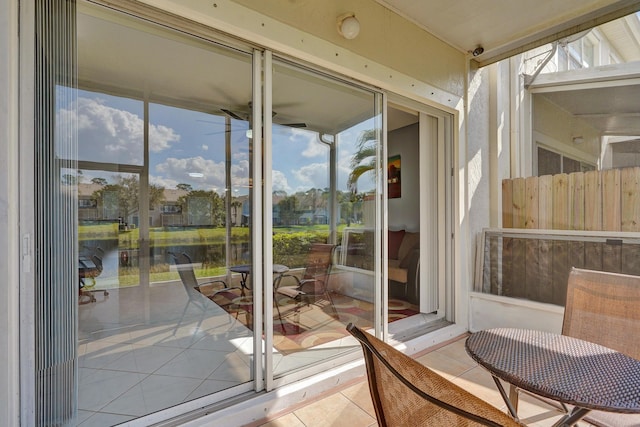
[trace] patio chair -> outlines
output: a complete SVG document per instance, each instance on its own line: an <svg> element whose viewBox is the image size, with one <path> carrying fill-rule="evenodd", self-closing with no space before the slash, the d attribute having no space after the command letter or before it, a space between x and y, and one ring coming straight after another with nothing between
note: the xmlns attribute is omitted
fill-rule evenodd
<svg viewBox="0 0 640 427"><path fill-rule="evenodd" d="M293 274L286 273L279 276L274 284L274 292L296 299L304 299L308 302L318 303L321 297L325 297L330 304L336 316L337 316L331 295L328 288L335 245L331 244L313 243L308 253L306 266L301 278ZM297 286L280 286L282 282L286 277L292 277L296 282Z"/></svg>
<svg viewBox="0 0 640 427"><path fill-rule="evenodd" d="M442 377L430 369L350 323L346 328L361 344L364 354L370 391L379 426L446 426L450 425L461 426L523 426L505 413Z"/></svg>
<svg viewBox="0 0 640 427"><path fill-rule="evenodd" d="M637 336L640 331L640 276L636 276L573 268L569 276L562 332L565 335L596 343L620 352L640 360L640 341ZM590 423L600 427L613 426L617 427L632 426L640 426L640 415L615 414L592 410L584 419Z"/></svg>
<svg viewBox="0 0 640 427"><path fill-rule="evenodd" d="M640 276L572 268L569 275L562 330L562 334L599 344L640 360L640 341L636 338L640 330ZM630 414L616 414L591 410L583 420L600 427L623 427L640 426L640 415ZM546 402L559 409L556 402ZM565 406L562 410L568 410Z"/></svg>
<svg viewBox="0 0 640 427"><path fill-rule="evenodd" d="M96 277L100 276L104 268L103 264L104 250L99 247L92 248L84 246L90 252L89 255L80 256L78 260L78 267L80 286L79 304L84 304L97 301L93 293L102 293L106 298L110 293L105 289L93 289L96 284ZM87 284L86 278L91 279L91 284ZM83 295L84 296L88 297L88 300L82 300Z"/></svg>
<svg viewBox="0 0 640 427"><path fill-rule="evenodd" d="M185 253L180 254L172 252L167 252L173 259L176 266L186 293L188 297L188 301L183 311L181 318L182 319L186 313L191 303L204 312L209 308L207 299L211 298L217 293L234 289L241 289L238 287L227 287L225 280L214 280L206 282L198 283L193 268L193 264L189 255ZM201 291L202 286L211 284L221 284L222 288L216 290L211 294L204 295Z"/></svg>

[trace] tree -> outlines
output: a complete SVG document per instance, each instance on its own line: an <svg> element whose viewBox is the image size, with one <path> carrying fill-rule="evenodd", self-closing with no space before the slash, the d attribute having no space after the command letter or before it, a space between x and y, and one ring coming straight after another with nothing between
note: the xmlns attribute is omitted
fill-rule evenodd
<svg viewBox="0 0 640 427"><path fill-rule="evenodd" d="M238 213L238 209L241 209L243 205L241 201L234 197L232 203L231 201L232 216L232 220L231 224L234 225L238 225L236 224L236 220Z"/></svg>
<svg viewBox="0 0 640 427"><path fill-rule="evenodd" d="M360 177L366 173L373 170L377 167L376 157L377 151L377 142L379 138L378 131L377 129L370 129L362 132L358 139L357 146L358 148L351 160L351 166L352 170L349 176L347 184L352 193L357 193L357 182Z"/></svg>
<svg viewBox="0 0 640 427"><path fill-rule="evenodd" d="M91 179L91 183L94 184L104 186L106 186L108 183L106 179L101 177L96 177Z"/></svg>
<svg viewBox="0 0 640 427"><path fill-rule="evenodd" d="M186 183L180 183L176 185L176 189L186 191L192 191L193 189L191 185Z"/></svg>
<svg viewBox="0 0 640 427"><path fill-rule="evenodd" d="M286 197L279 202L278 205L280 215L280 219L282 222L282 224L287 226L296 224L299 215L298 204L298 198L294 195L292 196Z"/></svg>
<svg viewBox="0 0 640 427"><path fill-rule="evenodd" d="M134 213L138 211L139 199L139 181L137 175L132 175L127 177L119 176L117 184L109 184L94 192L92 197L100 201L104 205L106 203L111 203L110 197L104 197L108 194L115 194L117 198L117 207L107 207L107 210L117 210L119 216L128 221L130 216ZM148 189L149 203L149 209L152 209L164 200L164 187L151 184Z"/></svg>
<svg viewBox="0 0 640 427"><path fill-rule="evenodd" d="M70 174L66 174L62 175L61 180L62 185L71 186L75 185L78 183L78 179L76 175Z"/></svg>
<svg viewBox="0 0 640 427"><path fill-rule="evenodd" d="M182 206L183 211L188 213L190 225L212 225L217 227L225 224L226 215L225 208L225 200L213 191L197 190L193 190L178 199L178 203Z"/></svg>

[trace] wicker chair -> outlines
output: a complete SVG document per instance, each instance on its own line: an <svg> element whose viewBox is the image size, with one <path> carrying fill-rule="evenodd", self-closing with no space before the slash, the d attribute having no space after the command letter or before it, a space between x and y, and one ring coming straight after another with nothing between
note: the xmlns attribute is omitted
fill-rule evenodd
<svg viewBox="0 0 640 427"><path fill-rule="evenodd" d="M309 304L313 303L321 307L323 306L323 301L328 303L334 317L338 317L328 285L330 277L335 246L334 244L313 243L310 248L307 257L306 265L301 279L294 274L285 273L277 277L274 283L274 292L280 294L299 300L304 300ZM290 276L295 282L297 286L280 286L282 280Z"/></svg>
<svg viewBox="0 0 640 427"><path fill-rule="evenodd" d="M361 343L365 358L370 391L379 425L385 426L523 426L510 416L447 380L413 359L353 325L349 324L346 329Z"/></svg>
<svg viewBox="0 0 640 427"><path fill-rule="evenodd" d="M640 277L607 272L572 268L569 275L562 330L562 334L605 346L640 360L640 342L637 338L640 328ZM590 411L583 420L599 427L640 427L640 415L630 414L617 414L599 411ZM563 413L569 410L566 405L533 395ZM523 393L511 385L511 399L517 410L518 392Z"/></svg>
<svg viewBox="0 0 640 427"><path fill-rule="evenodd" d="M640 330L640 276L635 276L573 268L569 276L562 334L596 343L618 351L634 358L640 359L640 341L638 337ZM640 415L616 414L597 411L591 411L584 419L590 423L602 427L613 427L640 426Z"/></svg>

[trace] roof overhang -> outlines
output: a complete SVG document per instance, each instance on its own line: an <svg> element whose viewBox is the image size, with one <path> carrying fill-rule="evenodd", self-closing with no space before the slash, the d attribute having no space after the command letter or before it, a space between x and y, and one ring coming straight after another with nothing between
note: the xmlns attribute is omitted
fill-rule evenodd
<svg viewBox="0 0 640 427"><path fill-rule="evenodd" d="M376 0L381 4L398 13L458 49L471 55L478 46L485 51L472 59L479 67L487 65L551 42L573 35L640 10L640 0L553 0L521 1L487 0L480 2L476 0L431 0L427 2L419 2L412 0Z"/></svg>

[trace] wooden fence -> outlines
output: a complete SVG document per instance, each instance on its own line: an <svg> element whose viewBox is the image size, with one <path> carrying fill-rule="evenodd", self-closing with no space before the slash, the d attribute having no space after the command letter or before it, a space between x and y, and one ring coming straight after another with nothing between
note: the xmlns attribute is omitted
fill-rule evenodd
<svg viewBox="0 0 640 427"><path fill-rule="evenodd" d="M550 229L604 231L640 231L640 167L584 172L502 180L502 212L503 228Z"/></svg>
<svg viewBox="0 0 640 427"><path fill-rule="evenodd" d="M503 228L604 231L619 232L629 232L640 231L640 167L505 180L502 183ZM578 239L574 241L532 235L527 238L509 238L507 233L496 240L485 242L485 260L491 265L485 265L483 288L485 292L563 305L566 292L566 283L571 267L575 267L640 275L640 245L627 243L617 237L591 242Z"/></svg>

